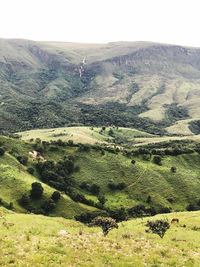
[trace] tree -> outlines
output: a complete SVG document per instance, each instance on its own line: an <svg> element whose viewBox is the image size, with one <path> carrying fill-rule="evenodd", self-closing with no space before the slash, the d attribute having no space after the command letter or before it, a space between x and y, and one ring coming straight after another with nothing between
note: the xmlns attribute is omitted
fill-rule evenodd
<svg viewBox="0 0 200 267"><path fill-rule="evenodd" d="M176 171L176 167L171 166L173 167L171 167L171 172L175 173Z"/></svg>
<svg viewBox="0 0 200 267"><path fill-rule="evenodd" d="M35 198L36 199L41 198L41 197L43 193L43 188L41 184L37 182L33 182L35 183L32 183L31 196L30 194L31 198Z"/></svg>
<svg viewBox="0 0 200 267"><path fill-rule="evenodd" d="M55 203L52 199L47 199L49 200L45 200L41 205L41 207L45 212L49 213L48 212L52 211L55 207L56 204Z"/></svg>
<svg viewBox="0 0 200 267"><path fill-rule="evenodd" d="M17 156L17 159L21 164L26 165L27 165L28 159L28 157L26 156Z"/></svg>
<svg viewBox="0 0 200 267"><path fill-rule="evenodd" d="M5 152L5 151L1 146L0 148L0 156L3 156Z"/></svg>
<svg viewBox="0 0 200 267"><path fill-rule="evenodd" d="M95 218L94 218L89 226L98 226L102 228L104 235L105 237L109 232L109 231L115 228L118 228L118 225L115 220L109 217L103 217L99 216Z"/></svg>
<svg viewBox="0 0 200 267"><path fill-rule="evenodd" d="M149 230L146 230L146 232L151 232L158 235L162 238L164 237L166 231L170 228L170 224L169 224L168 220L156 220L154 221L148 221L146 225L148 228L149 226Z"/></svg>
<svg viewBox="0 0 200 267"><path fill-rule="evenodd" d="M23 194L20 200L19 201L19 202L22 206L26 206L25 207L29 205L30 201L29 197L27 196L29 195Z"/></svg>
<svg viewBox="0 0 200 267"><path fill-rule="evenodd" d="M100 188L98 185L94 184L93 184L90 189L91 193L97 195L99 194Z"/></svg>
<svg viewBox="0 0 200 267"><path fill-rule="evenodd" d="M155 155L157 156L154 156L153 161L155 164L162 165L161 161L162 159L159 155Z"/></svg>
<svg viewBox="0 0 200 267"><path fill-rule="evenodd" d="M31 174L35 173L34 172L34 168L30 167L27 169L27 173L28 172Z"/></svg>
<svg viewBox="0 0 200 267"><path fill-rule="evenodd" d="M106 200L104 196L98 196L98 199L101 204L104 205L107 200L107 198Z"/></svg>
<svg viewBox="0 0 200 267"><path fill-rule="evenodd" d="M51 197L52 200L56 202L60 199L60 192L56 191L54 191Z"/></svg>

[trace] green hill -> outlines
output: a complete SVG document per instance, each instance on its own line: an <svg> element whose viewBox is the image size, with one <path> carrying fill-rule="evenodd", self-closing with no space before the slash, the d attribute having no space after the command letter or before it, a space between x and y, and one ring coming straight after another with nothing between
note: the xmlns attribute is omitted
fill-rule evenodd
<svg viewBox="0 0 200 267"><path fill-rule="evenodd" d="M31 212L42 213L41 206L44 201L50 199L52 194L57 188L61 193L61 198L56 205L55 209L47 213L51 215L62 216L66 218L72 218L83 213L96 211L101 212L104 210L110 214L120 212L121 208L125 209L127 216L139 216L154 212L184 211L187 207L192 210L199 209L199 194L200 186L199 173L200 169L199 164L199 143L192 141L173 141L150 145L130 150L106 145L97 145L75 144L72 141L64 142L60 140L47 142L37 139L27 142L1 137L0 142L1 147L6 151L4 155L0 156L1 186L0 196L2 200L2 205L9 207L11 201L15 209L19 211L30 210ZM38 200L30 200L30 206L24 206L19 204L23 194L30 195L31 185L34 182L41 182L44 189L44 193L42 198ZM34 151L40 152L35 159L29 154ZM101 201L99 197L103 197L105 204L101 204ZM160 159L161 163L156 161L156 157ZM28 170L32 168L32 175ZM139 210L133 207L139 207Z"/></svg>
<svg viewBox="0 0 200 267"><path fill-rule="evenodd" d="M200 266L199 249L200 236L199 232L200 214L199 212L188 212L163 215L158 215L152 218L136 219L127 221L119 224L119 228L111 231L106 237L103 236L100 228L90 228L78 222L61 218L51 218L39 215L19 214L0 208L0 220L2 224L0 231L1 238L0 245L1 254L0 261L1 266L74 266L78 265L81 266L153 266ZM151 220L167 218L171 221L172 217L179 217L180 224L172 224L170 228L166 233L163 239L156 235L145 232L147 220Z"/></svg>
<svg viewBox="0 0 200 267"><path fill-rule="evenodd" d="M122 42L103 44L85 44L50 42L37 42L25 40L18 40L0 39L0 130L2 134L30 129L60 127L72 125L107 126L111 125L134 128L154 134L162 134L166 131L170 134L178 134L189 135L198 131L194 125L198 125L200 112L199 105L199 67L200 49L145 42Z"/></svg>

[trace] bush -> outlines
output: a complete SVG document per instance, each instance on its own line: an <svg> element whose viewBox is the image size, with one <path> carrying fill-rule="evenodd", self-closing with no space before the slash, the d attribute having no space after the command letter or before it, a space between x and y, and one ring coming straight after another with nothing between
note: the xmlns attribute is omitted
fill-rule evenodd
<svg viewBox="0 0 200 267"><path fill-rule="evenodd" d="M24 206L22 207L26 207L30 204L30 200L28 196L29 195L23 194L20 200L19 201L20 205Z"/></svg>
<svg viewBox="0 0 200 267"><path fill-rule="evenodd" d="M28 157L26 156L17 156L17 160L22 164L26 166L28 161Z"/></svg>
<svg viewBox="0 0 200 267"><path fill-rule="evenodd" d="M162 165L161 160L163 159L158 155L156 155L155 157L154 155L153 162L158 165Z"/></svg>
<svg viewBox="0 0 200 267"><path fill-rule="evenodd" d="M55 202L51 199L47 199L49 200L45 200L41 205L41 207L44 211L48 213L48 212L52 211L55 207Z"/></svg>
<svg viewBox="0 0 200 267"><path fill-rule="evenodd" d="M110 182L109 184L108 182L108 186L111 190L115 190L116 189L116 185L112 182Z"/></svg>
<svg viewBox="0 0 200 267"><path fill-rule="evenodd" d="M125 188L126 188L127 185L123 182L122 182L116 185L116 187L117 189L122 190Z"/></svg>
<svg viewBox="0 0 200 267"><path fill-rule="evenodd" d="M56 191L54 191L51 197L52 200L56 202L60 199L60 192Z"/></svg>
<svg viewBox="0 0 200 267"><path fill-rule="evenodd" d="M95 218L94 218L91 223L90 226L98 226L102 228L104 235L105 237L109 232L109 231L115 228L118 228L118 225L115 220L109 217L103 217L99 216Z"/></svg>
<svg viewBox="0 0 200 267"><path fill-rule="evenodd" d="M91 193L95 195L98 195L100 190L100 187L98 185L94 184L93 184L90 189Z"/></svg>
<svg viewBox="0 0 200 267"><path fill-rule="evenodd" d="M35 182L33 183L32 184L31 195L30 193L31 198L35 198L36 199L41 198L41 197L43 193L43 188L41 184L42 183Z"/></svg>
<svg viewBox="0 0 200 267"><path fill-rule="evenodd" d="M31 175L32 174L34 173L34 169L30 167L30 168L27 169L27 173L28 171Z"/></svg>
<svg viewBox="0 0 200 267"><path fill-rule="evenodd" d="M176 167L171 166L173 167L171 167L171 172L174 173L176 172Z"/></svg>
<svg viewBox="0 0 200 267"><path fill-rule="evenodd" d="M131 160L131 163L134 164L135 164L135 160Z"/></svg>
<svg viewBox="0 0 200 267"><path fill-rule="evenodd" d="M149 230L146 231L149 232L149 231L160 236L162 238L163 238L166 232L170 227L170 225L168 221L169 220L157 220L153 221L148 221L146 225L148 228L149 226Z"/></svg>
<svg viewBox="0 0 200 267"><path fill-rule="evenodd" d="M1 146L0 148L0 156L3 156L5 152L5 151Z"/></svg>

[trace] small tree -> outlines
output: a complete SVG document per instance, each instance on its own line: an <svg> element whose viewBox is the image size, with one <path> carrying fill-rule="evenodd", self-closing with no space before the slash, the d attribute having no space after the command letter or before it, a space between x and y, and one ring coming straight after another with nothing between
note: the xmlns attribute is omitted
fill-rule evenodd
<svg viewBox="0 0 200 267"><path fill-rule="evenodd" d="M60 199L60 192L56 191L54 191L51 197L52 200L56 202Z"/></svg>
<svg viewBox="0 0 200 267"><path fill-rule="evenodd" d="M41 207L46 213L47 211L47 213L51 211L55 208L56 204L55 203L52 199L47 199L49 200L45 200L41 205Z"/></svg>
<svg viewBox="0 0 200 267"><path fill-rule="evenodd" d="M162 165L161 161L162 159L159 155L155 155L157 156L154 156L153 161L155 164Z"/></svg>
<svg viewBox="0 0 200 267"><path fill-rule="evenodd" d="M31 196L31 198L33 198L37 199L41 197L43 193L43 188L41 184L37 182L33 182L35 183L32 183Z"/></svg>
<svg viewBox="0 0 200 267"><path fill-rule="evenodd" d="M162 238L164 237L166 231L170 228L170 224L169 224L168 220L156 220L154 221L148 221L146 225L148 228L149 226L149 230L146 230L146 232L151 232L158 235Z"/></svg>
<svg viewBox="0 0 200 267"><path fill-rule="evenodd" d="M107 200L107 198L106 200L104 196L98 196L98 199L101 204L104 205Z"/></svg>
<svg viewBox="0 0 200 267"><path fill-rule="evenodd" d="M30 167L28 169L27 167L27 172L29 172L31 174L35 173L34 172L34 168Z"/></svg>
<svg viewBox="0 0 200 267"><path fill-rule="evenodd" d="M100 190L100 187L97 185L96 184L92 184L91 188L90 189L91 193L95 195L98 195Z"/></svg>
<svg viewBox="0 0 200 267"><path fill-rule="evenodd" d="M5 152L5 151L1 146L0 148L0 156L3 156Z"/></svg>
<svg viewBox="0 0 200 267"><path fill-rule="evenodd" d="M176 171L176 167L172 166L171 168L171 172L175 173Z"/></svg>
<svg viewBox="0 0 200 267"><path fill-rule="evenodd" d="M98 226L102 228L104 235L105 237L109 232L109 231L115 228L118 228L118 225L115 220L109 217L103 217L99 216L95 218L94 218L91 223L90 226Z"/></svg>

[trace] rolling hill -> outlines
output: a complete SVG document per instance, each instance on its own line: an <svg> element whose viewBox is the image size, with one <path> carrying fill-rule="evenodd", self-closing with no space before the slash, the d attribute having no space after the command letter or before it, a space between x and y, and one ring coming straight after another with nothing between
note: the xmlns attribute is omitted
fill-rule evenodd
<svg viewBox="0 0 200 267"><path fill-rule="evenodd" d="M30 129L60 127L72 125L108 126L112 125L124 127L131 127L154 134L172 134L191 135L200 133L199 121L200 113L199 103L200 99L200 49L187 47L146 42L120 42L104 44L86 44L54 42L36 42L27 40L7 39L0 39L0 129L2 134Z"/></svg>

